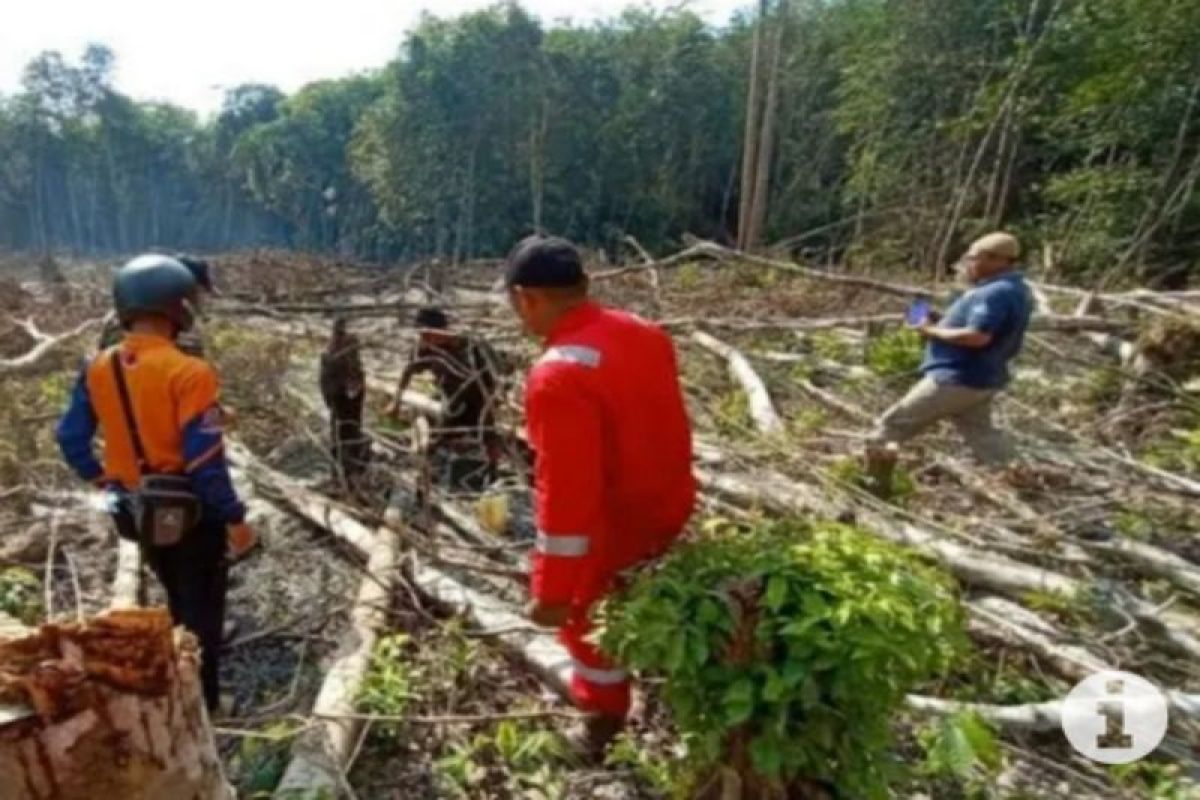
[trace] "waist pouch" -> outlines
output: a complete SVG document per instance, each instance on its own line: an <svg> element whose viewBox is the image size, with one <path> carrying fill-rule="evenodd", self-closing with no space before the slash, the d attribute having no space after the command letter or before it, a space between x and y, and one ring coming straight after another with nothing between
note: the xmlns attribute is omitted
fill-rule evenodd
<svg viewBox="0 0 1200 800"><path fill-rule="evenodd" d="M167 547L179 544L198 524L201 512L200 503L189 476L169 473L154 472L150 467L138 428L137 419L127 386L119 349L113 349L111 361L122 409L141 476L137 488L129 493L129 517L124 522L123 536L133 533L136 540L145 547ZM121 532L122 521L118 519L118 531Z"/></svg>
<svg viewBox="0 0 1200 800"><path fill-rule="evenodd" d="M182 475L153 473L144 475L138 488L131 495L133 518L139 542L145 546L166 547L177 545L198 526L201 514L200 501L193 491L190 478Z"/></svg>

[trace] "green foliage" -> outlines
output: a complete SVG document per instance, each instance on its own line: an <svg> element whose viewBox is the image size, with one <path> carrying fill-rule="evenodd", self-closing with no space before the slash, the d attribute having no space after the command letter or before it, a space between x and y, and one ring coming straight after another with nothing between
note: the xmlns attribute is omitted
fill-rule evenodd
<svg viewBox="0 0 1200 800"><path fill-rule="evenodd" d="M854 348L846 338L832 331L817 331L805 337L815 355L822 359L843 363L848 363L854 360L855 354Z"/></svg>
<svg viewBox="0 0 1200 800"><path fill-rule="evenodd" d="M1193 800L1200 792L1200 786L1182 774L1182 767L1177 764L1167 764L1149 761L1141 761L1130 764L1109 766L1109 772L1120 787L1140 792L1139 796L1152 800Z"/></svg>
<svg viewBox="0 0 1200 800"><path fill-rule="evenodd" d="M870 340L867 346L866 363L869 369L878 376L886 378L909 376L915 373L919 367L923 358L924 346L921 336L908 328L904 327L888 331Z"/></svg>
<svg viewBox="0 0 1200 800"><path fill-rule="evenodd" d="M829 417L827 412L821 408L806 408L791 418L789 424L790 429L796 436L805 436L819 432L827 424Z"/></svg>
<svg viewBox="0 0 1200 800"><path fill-rule="evenodd" d="M231 777L241 792L252 798L269 798L282 777L291 755L291 745L299 727L298 723L284 721L273 723L256 735L243 738L229 761L229 769ZM304 795L296 793L288 796L292 800L323 800L309 793Z"/></svg>
<svg viewBox="0 0 1200 800"><path fill-rule="evenodd" d="M622 734L610 748L606 760L606 767L619 769L623 768L631 770L638 778L658 794L669 795L687 784L679 773L679 764L648 751L630 736Z"/></svg>
<svg viewBox="0 0 1200 800"><path fill-rule="evenodd" d="M679 288L685 291L690 291L700 286L705 276L703 268L697 262L688 262L674 270L674 275L675 281Z"/></svg>
<svg viewBox="0 0 1200 800"><path fill-rule="evenodd" d="M1105 407L1117 402L1120 398L1123 386L1124 378L1121 370L1105 367L1089 371L1084 381L1083 391L1085 399L1094 406Z"/></svg>
<svg viewBox="0 0 1200 800"><path fill-rule="evenodd" d="M995 733L985 721L972 712L963 712L945 718L922 730L918 736L926 755L925 771L934 776L949 777L965 782L974 783L993 776L1002 766L1002 754Z"/></svg>
<svg viewBox="0 0 1200 800"><path fill-rule="evenodd" d="M846 457L836 461L829 467L829 476L839 483L879 494L881 498L896 505L903 506L917 494L917 484L910 471L901 463L895 464L889 487L875 487L860 458ZM885 490L880 494L880 488Z"/></svg>
<svg viewBox="0 0 1200 800"><path fill-rule="evenodd" d="M76 379L75 375L60 372L45 376L38 382L38 396L37 401L41 407L56 410L65 408L71 390Z"/></svg>
<svg viewBox="0 0 1200 800"><path fill-rule="evenodd" d="M1048 612L1067 622L1080 622L1092 619L1095 610L1090 601L1090 596L1086 592L1070 595L1049 591L1036 591L1025 593L1023 601L1031 610Z"/></svg>
<svg viewBox="0 0 1200 800"><path fill-rule="evenodd" d="M361 712L381 716L402 716L416 697L414 686L414 675L406 654L411 638L406 634L400 633L381 638L375 645L367 672L359 691L357 705ZM381 723L375 727L376 734L386 738L398 738L402 727L399 723Z"/></svg>
<svg viewBox="0 0 1200 800"><path fill-rule="evenodd" d="M557 800L566 796L562 772L571 755L569 746L557 733L509 720L498 722L491 731L477 734L464 743L455 744L450 753L437 761L436 772L441 787L453 796L464 798L478 796L478 788L494 777L488 766L502 765L505 796L528 798L535 800Z"/></svg>
<svg viewBox="0 0 1200 800"><path fill-rule="evenodd" d="M717 429L727 436L742 436L748 431L753 429L753 423L750 415L748 399L743 391L732 389L719 396L714 412Z"/></svg>
<svg viewBox="0 0 1200 800"><path fill-rule="evenodd" d="M1200 421L1191 429L1175 429L1169 432L1168 436L1150 445L1144 455L1146 461L1153 466L1172 471L1200 474Z"/></svg>
<svg viewBox="0 0 1200 800"><path fill-rule="evenodd" d="M602 648L633 670L664 678L664 698L688 747L690 765L698 775L722 762L730 735L747 735L754 768L761 777L784 780L800 775L831 780L852 796L883 797L888 777L884 752L891 741L890 722L906 693L919 683L947 671L966 649L960 610L951 581L910 554L847 526L789 520L744 529L717 523L704 538L676 549L654 572L641 576L600 610Z"/></svg>
<svg viewBox="0 0 1200 800"><path fill-rule="evenodd" d="M36 624L42 613L41 582L33 572L20 567L9 567L0 571L0 611L28 625Z"/></svg>

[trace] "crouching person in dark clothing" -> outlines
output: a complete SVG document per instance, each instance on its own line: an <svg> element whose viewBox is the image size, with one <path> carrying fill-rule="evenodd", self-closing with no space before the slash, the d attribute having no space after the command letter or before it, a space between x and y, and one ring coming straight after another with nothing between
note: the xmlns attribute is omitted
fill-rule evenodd
<svg viewBox="0 0 1200 800"><path fill-rule="evenodd" d="M215 710L219 701L219 662L224 615L228 562L252 550L257 537L245 522L245 508L232 485L224 454L217 375L209 363L180 351L175 338L192 327L191 304L198 286L194 275L174 258L151 255L134 259L118 270L114 282L114 300L124 333L122 341L90 359L75 384L68 407L56 430L63 456L80 477L109 493L109 507L120 535L140 543L146 559L163 586L174 621L190 630L198 639L202 655L201 678L206 706ZM104 439L103 464L94 456L93 440L98 431Z"/></svg>
<svg viewBox="0 0 1200 800"><path fill-rule="evenodd" d="M332 452L336 468L347 485L352 487L364 470L369 456L369 445L362 427L365 394L364 387L365 381L359 342L347 329L347 321L342 317L334 321L331 339L321 357L319 381L321 393L330 415Z"/></svg>
<svg viewBox="0 0 1200 800"><path fill-rule="evenodd" d="M469 334L450 330L449 319L441 309L427 306L418 312L415 321L419 336L413 355L404 370L387 413L392 419L400 416L403 397L413 378L420 373L431 373L445 411L432 436L427 455L430 459L443 458L468 464L479 456L483 459L483 470L469 470L466 475L452 477L451 484L480 491L496 479L503 446L496 426L497 410L502 398L499 358L493 348L485 341Z"/></svg>

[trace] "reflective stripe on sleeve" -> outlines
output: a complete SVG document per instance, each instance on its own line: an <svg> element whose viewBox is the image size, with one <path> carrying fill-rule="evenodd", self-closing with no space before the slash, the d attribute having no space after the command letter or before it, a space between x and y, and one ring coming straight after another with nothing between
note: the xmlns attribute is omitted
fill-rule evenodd
<svg viewBox="0 0 1200 800"><path fill-rule="evenodd" d="M568 557L581 557L587 555L589 548L589 537L577 535L552 535L538 530L535 544L535 548L538 553L545 555Z"/></svg>
<svg viewBox="0 0 1200 800"><path fill-rule="evenodd" d="M599 669L585 665L577 660L572 660L572 668L574 673L588 683L600 686L609 686L623 683L629 679L629 673L622 669Z"/></svg>
<svg viewBox="0 0 1200 800"><path fill-rule="evenodd" d="M552 346L539 358L539 363L562 361L592 368L598 367L601 362L601 352L591 347L576 345Z"/></svg>

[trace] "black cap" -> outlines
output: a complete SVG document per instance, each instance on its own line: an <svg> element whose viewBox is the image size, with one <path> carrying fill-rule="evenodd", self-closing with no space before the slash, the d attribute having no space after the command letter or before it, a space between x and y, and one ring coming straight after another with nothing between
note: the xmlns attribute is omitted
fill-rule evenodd
<svg viewBox="0 0 1200 800"><path fill-rule="evenodd" d="M422 308L417 312L415 319L416 327L423 329L443 330L448 328L449 322L447 315L439 308L430 306Z"/></svg>
<svg viewBox="0 0 1200 800"><path fill-rule="evenodd" d="M505 270L505 286L510 287L547 288L563 288L579 286L586 278L579 251L567 240L557 237L531 236L518 243L509 256Z"/></svg>

